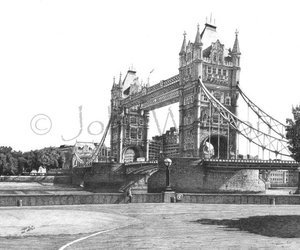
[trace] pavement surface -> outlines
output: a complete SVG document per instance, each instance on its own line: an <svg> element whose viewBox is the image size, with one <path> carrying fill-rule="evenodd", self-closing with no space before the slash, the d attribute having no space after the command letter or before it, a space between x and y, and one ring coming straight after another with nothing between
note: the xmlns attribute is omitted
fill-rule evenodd
<svg viewBox="0 0 300 250"><path fill-rule="evenodd" d="M9 236L5 228L1 231L0 244L0 249L129 249L300 249L300 224L291 223L291 220L299 221L300 217L300 206L284 206L258 205L186 204L181 203L173 204L144 204L119 204L39 207L0 208L0 218L9 218L5 221L0 219L0 228L7 226L7 222L12 222L10 226L13 233ZM249 227L256 229L251 231L248 227L232 226L240 223L245 218L248 222ZM257 216L263 221L263 225L257 222ZM272 237L268 235L267 231L272 229ZM282 235L282 231L291 233ZM15 215L19 218L12 219ZM289 221L284 221L287 216ZM270 216L272 221L267 220ZM256 220L252 220L254 216Z"/></svg>
<svg viewBox="0 0 300 250"><path fill-rule="evenodd" d="M125 216L100 212L80 211L52 209L45 209L41 210L37 209L11 209L9 210L0 210L1 221L0 224L0 237L12 238L27 236L35 236L54 235L71 234L92 233L98 230L106 230L114 228L127 226L140 221Z"/></svg>
<svg viewBox="0 0 300 250"><path fill-rule="evenodd" d="M87 193L86 194L90 193L90 192L83 190L83 188L76 186L72 186L68 185L48 183L36 182L0 182L0 195L3 194L13 195L34 194L83 194Z"/></svg>

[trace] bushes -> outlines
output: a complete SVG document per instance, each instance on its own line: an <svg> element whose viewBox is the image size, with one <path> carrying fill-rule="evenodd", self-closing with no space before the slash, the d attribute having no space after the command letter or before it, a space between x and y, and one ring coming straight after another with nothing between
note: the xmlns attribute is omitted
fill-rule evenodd
<svg viewBox="0 0 300 250"><path fill-rule="evenodd" d="M0 146L0 175L16 175L21 174L24 172L29 172L33 169L38 170L39 166L43 165L48 169L46 170L52 169L61 168L64 161L64 156L57 148L53 147L49 147L38 150L31 151L23 153L19 151L15 151L10 147Z"/></svg>

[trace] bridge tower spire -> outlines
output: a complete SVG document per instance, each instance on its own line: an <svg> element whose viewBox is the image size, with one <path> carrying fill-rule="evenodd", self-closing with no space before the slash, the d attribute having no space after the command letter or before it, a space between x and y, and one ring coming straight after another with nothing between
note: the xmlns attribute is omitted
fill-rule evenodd
<svg viewBox="0 0 300 250"><path fill-rule="evenodd" d="M180 52L179 54L180 56L185 55L186 51L186 35L187 35L185 31L184 31L183 35L184 37Z"/></svg>
<svg viewBox="0 0 300 250"><path fill-rule="evenodd" d="M184 31L183 35L184 37L181 48L179 55L180 56L179 61L179 67L181 67L185 65L186 61L186 32Z"/></svg>
<svg viewBox="0 0 300 250"><path fill-rule="evenodd" d="M235 35L235 39L233 47L231 52L232 62L233 67L232 68L232 86L234 87L239 84L240 78L240 58L241 54L239 44L238 34L239 34L238 30L236 30ZM236 111L237 105L237 99L238 95L233 95L232 98L232 105L234 106L234 110L236 114L237 113L237 109Z"/></svg>
<svg viewBox="0 0 300 250"><path fill-rule="evenodd" d="M122 87L122 73L120 73L119 80L119 87Z"/></svg>
<svg viewBox="0 0 300 250"><path fill-rule="evenodd" d="M235 39L231 54L232 54L232 59L234 66L239 67L240 65L240 56L241 54L239 44L238 33L239 33L236 29L235 36L236 34Z"/></svg>
<svg viewBox="0 0 300 250"><path fill-rule="evenodd" d="M203 44L201 40L200 30L198 29L200 29L200 25L198 23L197 27L197 31L195 41L194 45L195 43L195 46L202 46Z"/></svg>

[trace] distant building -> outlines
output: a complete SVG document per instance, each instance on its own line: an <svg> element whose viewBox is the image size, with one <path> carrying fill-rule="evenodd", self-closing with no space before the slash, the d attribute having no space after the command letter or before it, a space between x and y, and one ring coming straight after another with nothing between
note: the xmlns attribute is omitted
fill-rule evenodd
<svg viewBox="0 0 300 250"><path fill-rule="evenodd" d="M158 159L160 154L162 153L165 157L177 157L179 154L179 134L175 127L171 127L170 130L166 131L166 133L160 136L156 136L151 139L149 146L149 160L156 160Z"/></svg>
<svg viewBox="0 0 300 250"><path fill-rule="evenodd" d="M269 176L269 180L271 185L271 187L282 187L286 186L288 187L297 186L298 180L298 173L295 171L281 170L277 170L275 171L271 171Z"/></svg>
<svg viewBox="0 0 300 250"><path fill-rule="evenodd" d="M73 151L74 146L72 145L61 145L58 149L62 154L63 160L62 169L68 169L72 168Z"/></svg>
<svg viewBox="0 0 300 250"><path fill-rule="evenodd" d="M111 157L111 151L110 147L108 147L104 144L102 148L99 152L98 157L98 162L106 162L110 161Z"/></svg>
<svg viewBox="0 0 300 250"><path fill-rule="evenodd" d="M149 144L149 159L150 161L157 160L159 158L160 152L162 152L163 149L162 144L162 137L160 136L156 136L154 137L153 137Z"/></svg>
<svg viewBox="0 0 300 250"><path fill-rule="evenodd" d="M95 152L96 150L96 144L92 142L76 142L73 148L73 156L72 167L81 167L87 163L91 158ZM97 157L96 160L97 161L98 161Z"/></svg>
<svg viewBox="0 0 300 250"><path fill-rule="evenodd" d="M99 144L98 143L88 142L76 142L75 145L61 145L58 149L62 152L64 156L64 160L63 167L65 169L82 166L91 159L91 158L96 151ZM95 158L94 162L105 162L110 161L110 156L111 152L110 148L103 145L103 146L99 152L97 157Z"/></svg>

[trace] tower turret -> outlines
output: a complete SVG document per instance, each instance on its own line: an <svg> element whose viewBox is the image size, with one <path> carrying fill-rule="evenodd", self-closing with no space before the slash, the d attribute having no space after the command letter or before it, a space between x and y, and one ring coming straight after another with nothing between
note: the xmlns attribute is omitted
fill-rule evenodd
<svg viewBox="0 0 300 250"><path fill-rule="evenodd" d="M195 69L194 73L197 80L200 75L202 78L202 67L201 63L202 57L202 48L203 44L201 40L200 27L199 23L197 26L197 31L194 44L193 58L195 67Z"/></svg>
<svg viewBox="0 0 300 250"><path fill-rule="evenodd" d="M117 84L114 76L113 81L113 85L111 91L111 102L112 112L115 108L116 109L119 107L121 99L122 99L122 80L122 76L120 73L119 83Z"/></svg>
<svg viewBox="0 0 300 250"><path fill-rule="evenodd" d="M199 46L199 47L203 45L202 41L201 41L200 26L198 23L197 27L197 31L194 45L196 46L194 47L198 46Z"/></svg>
<svg viewBox="0 0 300 250"><path fill-rule="evenodd" d="M236 35L234 44L232 50L232 59L233 65L239 67L240 65L240 58L241 52L240 52L238 36L238 31L235 32Z"/></svg>
<svg viewBox="0 0 300 250"><path fill-rule="evenodd" d="M183 41L179 55L180 56L179 63L179 67L181 67L185 65L186 57L186 33L185 31L183 35L184 37Z"/></svg>
<svg viewBox="0 0 300 250"><path fill-rule="evenodd" d="M111 91L115 90L113 89L116 88L115 76L114 78L113 76L113 83Z"/></svg>
<svg viewBox="0 0 300 250"><path fill-rule="evenodd" d="M122 88L122 73L120 73L119 80L119 87Z"/></svg>

